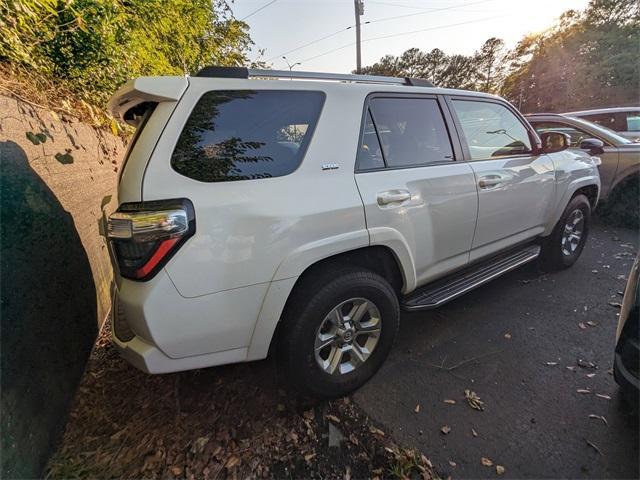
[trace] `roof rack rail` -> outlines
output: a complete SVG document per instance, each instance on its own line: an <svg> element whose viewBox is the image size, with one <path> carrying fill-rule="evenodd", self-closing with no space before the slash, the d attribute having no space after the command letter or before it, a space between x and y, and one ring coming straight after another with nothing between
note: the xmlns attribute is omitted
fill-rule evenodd
<svg viewBox="0 0 640 480"><path fill-rule="evenodd" d="M341 81L359 83L368 83L391 84L410 86L430 87L434 87L433 83L424 79L368 75L331 73L296 71L252 69L244 67L228 67L210 66L202 69L194 76L199 77L232 78L250 79L248 78L274 78L291 79L320 80Z"/></svg>

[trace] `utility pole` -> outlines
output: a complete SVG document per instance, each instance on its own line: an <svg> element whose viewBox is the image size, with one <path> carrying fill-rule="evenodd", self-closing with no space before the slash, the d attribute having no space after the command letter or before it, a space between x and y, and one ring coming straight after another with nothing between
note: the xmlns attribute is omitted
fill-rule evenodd
<svg viewBox="0 0 640 480"><path fill-rule="evenodd" d="M361 73L361 31L360 18L364 13L364 0L354 0L355 15L356 37L356 73L359 74Z"/></svg>

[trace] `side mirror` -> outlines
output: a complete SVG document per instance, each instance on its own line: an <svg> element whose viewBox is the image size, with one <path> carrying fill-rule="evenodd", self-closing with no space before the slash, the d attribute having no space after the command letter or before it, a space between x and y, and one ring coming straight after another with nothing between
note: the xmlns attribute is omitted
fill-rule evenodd
<svg viewBox="0 0 640 480"><path fill-rule="evenodd" d="M589 151L590 154L595 155L604 153L604 144L601 140L594 138L588 138L581 141L579 147L581 149Z"/></svg>
<svg viewBox="0 0 640 480"><path fill-rule="evenodd" d="M569 148L570 144L570 135L560 132L549 131L541 134L540 136L542 143L542 153L552 153L561 151Z"/></svg>

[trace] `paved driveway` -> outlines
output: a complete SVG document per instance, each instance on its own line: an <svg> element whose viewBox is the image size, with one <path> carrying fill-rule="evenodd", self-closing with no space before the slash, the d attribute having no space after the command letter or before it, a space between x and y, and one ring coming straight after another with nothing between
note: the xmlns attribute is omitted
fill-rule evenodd
<svg viewBox="0 0 640 480"><path fill-rule="evenodd" d="M417 447L427 454L440 472L459 478L496 477L496 463L505 467L504 477L638 478L638 418L630 415L610 372L618 310L608 302L621 302L620 292L638 246L638 232L613 228L598 224L593 227L590 239L580 260L572 269L543 276L531 265L511 273L435 311L404 314L398 340L389 358L379 373L355 395L356 401L376 420L384 424L401 444ZM465 388L476 392L484 403L484 411L473 410L464 399ZM493 467L483 466L482 456L492 461ZM448 435L441 432L443 425L450 428ZM444 403L445 399L456 400L455 404ZM592 393L578 393L579 388Z"/></svg>

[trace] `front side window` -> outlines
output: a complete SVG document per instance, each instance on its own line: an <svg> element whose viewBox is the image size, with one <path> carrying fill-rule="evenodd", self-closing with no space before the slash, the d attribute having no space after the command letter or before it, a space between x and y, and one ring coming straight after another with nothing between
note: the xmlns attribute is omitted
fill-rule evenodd
<svg viewBox="0 0 640 480"><path fill-rule="evenodd" d="M532 126L534 127L538 134L540 134L553 131L568 134L570 138L570 147L578 147L582 141L589 138L593 138L593 135L569 125L555 122L531 122Z"/></svg>
<svg viewBox="0 0 640 480"><path fill-rule="evenodd" d="M171 165L179 173L193 179L205 182L235 181L283 176L293 172L301 162L318 120L324 100L323 92L270 90L260 91L212 91L203 95L194 108L179 138L171 159Z"/></svg>
<svg viewBox="0 0 640 480"><path fill-rule="evenodd" d="M503 105L498 103L469 100L454 100L453 105L462 127L469 149L472 160L477 160L532 153L532 145L526 128L513 112Z"/></svg>
<svg viewBox="0 0 640 480"><path fill-rule="evenodd" d="M423 166L435 163L453 161L454 157L449 135L437 100L428 98L394 98L374 98L370 101L363 132L358 158L358 168L362 170L373 168L380 168L384 166L391 168Z"/></svg>

